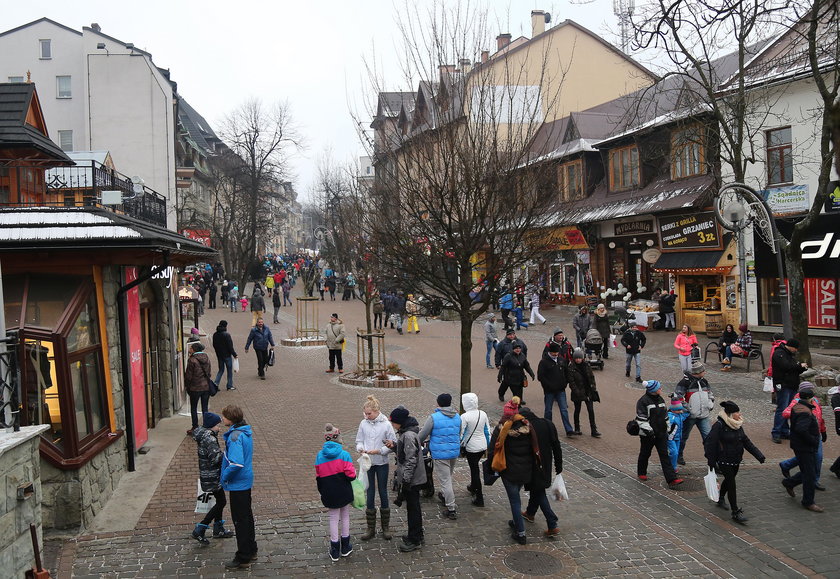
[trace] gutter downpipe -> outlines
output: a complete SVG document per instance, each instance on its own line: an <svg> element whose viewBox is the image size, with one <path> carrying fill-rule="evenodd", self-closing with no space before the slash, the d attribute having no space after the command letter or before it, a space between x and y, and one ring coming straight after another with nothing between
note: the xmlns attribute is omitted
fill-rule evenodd
<svg viewBox="0 0 840 579"><path fill-rule="evenodd" d="M155 266L146 274L125 285L121 286L117 293L117 305L121 353L120 351L123 393L123 400L125 412L125 424L127 433L128 467L128 472L135 472L135 460L136 444L134 432L133 408L129 360L131 355L129 345L127 322L127 292L143 283L169 267L169 251L163 251L163 265Z"/></svg>

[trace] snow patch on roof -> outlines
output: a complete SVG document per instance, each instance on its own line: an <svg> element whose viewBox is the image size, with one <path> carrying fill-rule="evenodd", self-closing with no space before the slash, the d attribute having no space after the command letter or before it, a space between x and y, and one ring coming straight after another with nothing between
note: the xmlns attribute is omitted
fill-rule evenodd
<svg viewBox="0 0 840 579"><path fill-rule="evenodd" d="M129 228L120 226L86 226L84 227L64 227L52 229L22 227L24 228L5 228L2 233L6 241L44 241L51 240L72 241L85 240L141 238L141 234Z"/></svg>
<svg viewBox="0 0 840 579"><path fill-rule="evenodd" d="M19 225L34 225L45 226L68 225L95 225L100 224L107 225L113 222L106 217L85 212L47 211L40 208L22 209L0 212L0 226Z"/></svg>

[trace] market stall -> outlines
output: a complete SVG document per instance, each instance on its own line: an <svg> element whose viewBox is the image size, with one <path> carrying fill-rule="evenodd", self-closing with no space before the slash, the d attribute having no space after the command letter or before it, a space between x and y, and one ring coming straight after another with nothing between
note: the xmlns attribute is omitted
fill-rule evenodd
<svg viewBox="0 0 840 579"><path fill-rule="evenodd" d="M643 299L639 299L628 302L627 312L633 314L638 329L645 331L661 318L658 311L658 302L651 300Z"/></svg>

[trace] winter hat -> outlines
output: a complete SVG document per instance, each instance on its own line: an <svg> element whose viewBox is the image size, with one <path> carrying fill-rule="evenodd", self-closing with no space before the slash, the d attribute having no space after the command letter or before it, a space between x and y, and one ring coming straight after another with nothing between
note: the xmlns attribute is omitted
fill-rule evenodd
<svg viewBox="0 0 840 579"><path fill-rule="evenodd" d="M405 424L406 421L409 416L409 410L401 406L397 406L390 414L389 420L393 423L401 425Z"/></svg>
<svg viewBox="0 0 840 579"><path fill-rule="evenodd" d="M561 349L559 344L553 342L549 344L548 351L554 353L559 353Z"/></svg>
<svg viewBox="0 0 840 579"><path fill-rule="evenodd" d="M629 320L628 322L628 326L632 328L637 326L637 324L635 320Z"/></svg>
<svg viewBox="0 0 840 579"><path fill-rule="evenodd" d="M809 398L813 396L815 392L815 386L812 382L806 381L802 381L799 386L798 391L800 398L806 397L804 398ZM808 396L803 396L804 393Z"/></svg>
<svg viewBox="0 0 840 579"><path fill-rule="evenodd" d="M332 312L331 317L334 318L338 319L338 317L339 317L337 313L333 313Z"/></svg>
<svg viewBox="0 0 840 579"><path fill-rule="evenodd" d="M452 396L447 393L441 393L437 398L437 405L443 408L451 406L452 402Z"/></svg>
<svg viewBox="0 0 840 579"><path fill-rule="evenodd" d="M193 327L190 331L191 334L194 335L199 335L200 333L199 329L195 327Z"/></svg>
<svg viewBox="0 0 840 579"><path fill-rule="evenodd" d="M228 322L225 320L220 320L219 324L218 325L225 328L228 326Z"/></svg>
<svg viewBox="0 0 840 579"><path fill-rule="evenodd" d="M798 339L794 338L792 338L786 340L786 345L789 347L797 348L797 350L800 346L800 343Z"/></svg>
<svg viewBox="0 0 840 579"><path fill-rule="evenodd" d="M339 429L331 424L330 422L325 425L324 437L325 441L334 441L342 444L341 434Z"/></svg>
<svg viewBox="0 0 840 579"><path fill-rule="evenodd" d="M683 401L683 397L672 397L670 405L670 410L675 412L684 410Z"/></svg>
<svg viewBox="0 0 840 579"><path fill-rule="evenodd" d="M724 411L727 415L731 415L735 413L740 411L739 406L734 402L729 400L721 402L721 406L723 407Z"/></svg>
<svg viewBox="0 0 840 579"><path fill-rule="evenodd" d="M585 354L584 350L580 348L576 348L573 353L573 359L583 359L585 358Z"/></svg>
<svg viewBox="0 0 840 579"><path fill-rule="evenodd" d="M518 396L514 396L503 406L502 421L505 421L511 418L518 413L519 409L520 399Z"/></svg>
<svg viewBox="0 0 840 579"><path fill-rule="evenodd" d="M210 429L217 425L217 424L221 422L221 418L218 414L207 412L202 414L202 426L206 429Z"/></svg>
<svg viewBox="0 0 840 579"><path fill-rule="evenodd" d="M646 389L647 393L655 393L661 389L661 383L657 380L648 380L643 382L643 385Z"/></svg>
<svg viewBox="0 0 840 579"><path fill-rule="evenodd" d="M690 373L693 375L698 375L706 371L705 365L698 361L696 361L691 364Z"/></svg>
<svg viewBox="0 0 840 579"><path fill-rule="evenodd" d="M563 334L564 333L562 329L558 328L554 328L556 329L553 332L553 336L555 336L559 334Z"/></svg>
<svg viewBox="0 0 840 579"><path fill-rule="evenodd" d="M513 328L509 328L506 332L506 336L513 335L515 335L516 332L515 331Z"/></svg>
<svg viewBox="0 0 840 579"><path fill-rule="evenodd" d="M738 328L738 330L742 333L744 333L748 331L748 325L746 324L740 324Z"/></svg>
<svg viewBox="0 0 840 579"><path fill-rule="evenodd" d="M517 349L517 348L521 349L522 348L522 344L521 343L517 341L518 342L513 343L511 347L511 350Z"/></svg>

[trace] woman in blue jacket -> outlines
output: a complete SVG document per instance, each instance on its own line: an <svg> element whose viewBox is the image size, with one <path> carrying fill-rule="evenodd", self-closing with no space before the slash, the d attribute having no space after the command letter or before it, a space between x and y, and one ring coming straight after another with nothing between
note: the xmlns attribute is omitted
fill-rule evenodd
<svg viewBox="0 0 840 579"><path fill-rule="evenodd" d="M231 569L249 567L252 560L256 557L258 549L255 538L255 527L252 509L251 490L253 483L253 446L251 426L246 423L242 409L235 405L227 405L222 412L222 422L229 430L224 434L225 448L222 464L221 478L222 488L229 493L231 518L236 532L237 550L232 561L224 565Z"/></svg>

